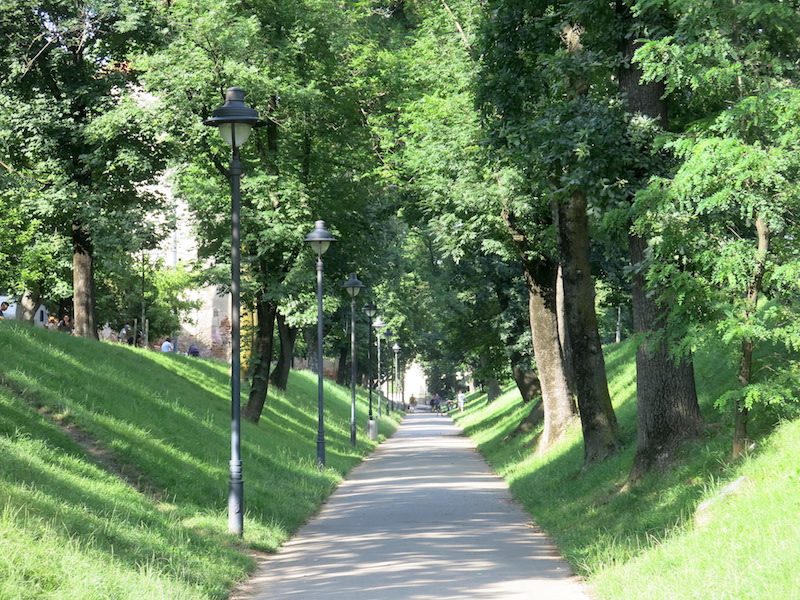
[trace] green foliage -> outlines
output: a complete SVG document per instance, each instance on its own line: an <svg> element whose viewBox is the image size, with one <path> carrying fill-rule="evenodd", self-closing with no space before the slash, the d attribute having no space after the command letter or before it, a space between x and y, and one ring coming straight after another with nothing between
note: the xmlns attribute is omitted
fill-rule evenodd
<svg viewBox="0 0 800 600"><path fill-rule="evenodd" d="M91 2L78 5L68 2L4 2L0 27L3 33L0 105L0 123L4 132L0 139L1 167L13 177L14 184L4 187L4 198L24 218L31 240L18 229L3 229L0 238L13 240L18 264L11 285L18 290L26 289L53 302L70 295L70 240L74 224L90 232L91 249L98 257L109 256L119 247L141 249L143 237L158 238L157 217L164 200L149 187L163 168L170 143L164 135L164 116L155 99L142 93L130 64L131 52L152 48L159 24L158 13L150 1L133 2ZM126 218L140 227L119 228L117 224ZM139 229L150 232L136 236Z"/></svg>
<svg viewBox="0 0 800 600"><path fill-rule="evenodd" d="M3 598L139 599L148 596L183 600L220 599L255 566L245 547L273 551L311 516L345 474L374 446L359 426L358 449L349 446L350 390L326 384L327 469L320 470L315 463L316 375L309 373L295 373L285 394L272 395L259 427L242 422L242 450L246 487L245 541L227 535L225 514L230 446L230 378L227 367L219 363L76 338L13 322L3 322L0 332L2 346L16 348L12 356L6 356L0 385L0 535L5 551L0 559L0 588ZM357 422L366 422L365 395L359 393ZM381 437L390 433L395 425L393 419L381 420Z"/></svg>
<svg viewBox="0 0 800 600"><path fill-rule="evenodd" d="M792 399L796 393L792 380L795 370L791 357L800 343L795 332L798 255L793 243L798 234L795 216L800 208L797 179L799 164L796 158L798 90L786 89L744 98L714 119L696 127L690 134L673 139L666 143L681 161L673 176L654 180L637 200L647 207L637 225L651 237L653 254L648 277L665 291L661 301L669 308L672 334L681 336L684 349L703 343L698 336L709 332L726 342L735 353L744 340L778 349L763 367L756 370L752 386L725 396L720 402L741 397L747 406L759 400L768 403ZM756 268L762 263L764 270L760 291L772 302L757 312L748 296ZM756 219L762 220L768 229L769 245L765 253L759 249L756 231ZM714 321L714 328L697 327Z"/></svg>
<svg viewBox="0 0 800 600"><path fill-rule="evenodd" d="M796 38L800 29L800 18L795 7L789 3L754 0L732 3L718 1L695 3L680 0L663 4L674 21L674 34L647 39L636 55L644 70L646 79L664 81L670 104L671 120L674 128L680 130L695 121L724 111L732 99L767 91L794 78L797 57ZM645 9L649 3L639 3Z"/></svg>

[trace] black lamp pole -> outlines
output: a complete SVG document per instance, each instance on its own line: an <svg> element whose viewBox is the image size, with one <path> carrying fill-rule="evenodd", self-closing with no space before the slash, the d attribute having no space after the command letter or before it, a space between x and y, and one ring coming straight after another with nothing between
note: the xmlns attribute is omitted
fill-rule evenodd
<svg viewBox="0 0 800 600"><path fill-rule="evenodd" d="M393 408L393 395L394 391L393 386L392 365L390 359L389 372L387 375L387 379L386 383L387 393L385 402L386 412L387 416L390 415ZM384 336L387 344L394 339L394 334L391 330L387 329Z"/></svg>
<svg viewBox="0 0 800 600"><path fill-rule="evenodd" d="M399 382L398 359L398 354L401 348L397 342L395 342L392 348L394 353L394 360L393 399L393 403L396 398L396 393L399 388Z"/></svg>
<svg viewBox="0 0 800 600"><path fill-rule="evenodd" d="M239 154L239 147L248 139L252 127L264 125L256 111L248 107L244 101L245 92L241 88L231 87L226 92L225 104L212 112L212 117L204 122L204 125L215 126L223 138L232 148L232 156L229 167L231 194L231 384L231 450L228 507L229 532L242 536L244 508L241 452L240 405L241 399L240 318L240 183L243 170Z"/></svg>
<svg viewBox="0 0 800 600"><path fill-rule="evenodd" d="M368 384L369 398L368 421L368 431L372 432L373 412L373 376L371 355L372 341L372 318L377 314L378 310L374 304L368 302L362 309L369 319L368 340L368 350L367 354L368 366Z"/></svg>
<svg viewBox="0 0 800 600"><path fill-rule="evenodd" d="M351 352L351 419L350 423L351 445L356 448L356 388L357 366L355 333L356 325L355 298L364 286L357 278L355 273L351 273L347 282L343 285L351 297L351 334L350 338Z"/></svg>
<svg viewBox="0 0 800 600"><path fill-rule="evenodd" d="M315 229L303 240L309 243L317 254L316 270L317 274L317 333L318 383L318 424L317 447L317 462L319 467L325 467L324 405L323 400L323 379L324 375L323 354L323 274L324 268L322 256L327 250L331 243L336 241L330 233L326 231L324 221L318 220L315 224Z"/></svg>
<svg viewBox="0 0 800 600"><path fill-rule="evenodd" d="M378 417L381 418L382 414L381 403L382 405L381 382L381 332L385 324L379 315L372 325L373 328L377 330L377 377L378 399Z"/></svg>

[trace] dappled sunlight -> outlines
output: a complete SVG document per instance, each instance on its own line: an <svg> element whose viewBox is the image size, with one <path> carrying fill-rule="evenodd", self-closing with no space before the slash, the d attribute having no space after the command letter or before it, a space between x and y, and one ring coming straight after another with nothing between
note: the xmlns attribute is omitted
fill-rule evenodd
<svg viewBox="0 0 800 600"><path fill-rule="evenodd" d="M547 538L530 525L528 517L511 498L505 483L497 477L449 418L427 413L408 414L402 427L351 473L317 516L274 556L267 559L248 587L250 594L233 597L261 600L272 598L322 598L373 599L383 597L417 599L479 598L496 599L539 597L539 589L547 590L548 598L570 600L585 599L580 585L571 579L571 572Z"/></svg>
<svg viewBox="0 0 800 600"><path fill-rule="evenodd" d="M83 445L107 467L126 476L129 484L168 500L184 518L198 512L218 518L223 529L230 453L231 406L229 366L217 362L62 335L11 322L1 329L5 344L18 350L5 361L6 367L0 375L7 391L29 410L38 409L48 423L55 423L65 438L58 446L79 449L74 437L79 435ZM286 532L294 531L310 516L347 471L376 445L359 429L359 447L349 446L350 390L326 383L325 407L328 468L321 470L315 465L316 404L316 375L292 372L287 392L271 389L260 426L242 421L242 452L246 498L248 544L273 551ZM0 419L0 427L11 433L16 428L52 436L53 427L32 422L21 414L6 412ZM393 429L392 420L384 418L380 430L385 435ZM358 393L359 415L366 414L364 394ZM246 384L241 401L246 402ZM101 500L89 494L92 503Z"/></svg>

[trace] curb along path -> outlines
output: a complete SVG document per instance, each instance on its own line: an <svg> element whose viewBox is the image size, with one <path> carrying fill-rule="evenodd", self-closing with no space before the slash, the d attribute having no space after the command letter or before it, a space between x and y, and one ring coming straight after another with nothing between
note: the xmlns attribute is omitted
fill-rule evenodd
<svg viewBox="0 0 800 600"><path fill-rule="evenodd" d="M393 437L386 441L344 480L315 519L308 523L275 555L267 558L256 573L232 598L236 600L270 600L289 598L308 600L446 600L465 599L488 600L589 600L588 590L572 574L547 538L530 526L530 518L512 499L504 481L497 477L474 449L474 445L448 417L420 412L408 414Z"/></svg>

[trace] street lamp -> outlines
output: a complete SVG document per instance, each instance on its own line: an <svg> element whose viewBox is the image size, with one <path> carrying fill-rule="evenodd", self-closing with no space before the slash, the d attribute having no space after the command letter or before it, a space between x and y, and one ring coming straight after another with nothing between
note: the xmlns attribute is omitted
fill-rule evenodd
<svg viewBox="0 0 800 600"><path fill-rule="evenodd" d="M317 330L318 374L318 424L317 447L317 462L319 467L325 467L325 462L324 416L323 409L323 377L324 373L323 356L323 265L322 256L328 249L331 243L337 240L326 230L324 221L318 220L315 224L315 229L307 235L304 241L308 243L317 254L316 270L317 274Z"/></svg>
<svg viewBox="0 0 800 600"><path fill-rule="evenodd" d="M342 285L347 291L351 298L351 337L350 341L351 349L351 420L350 424L351 444L354 448L356 445L356 408L356 392L355 388L357 375L355 331L356 326L355 309L355 298L364 286L357 278L355 273L351 273L348 280Z"/></svg>
<svg viewBox="0 0 800 600"><path fill-rule="evenodd" d="M204 125L217 127L221 136L232 148L232 156L228 170L231 190L231 380L231 451L228 508L228 523L230 532L242 536L244 510L240 426L241 381L240 340L240 185L243 170L238 149L248 138L252 128L266 124L259 119L258 112L248 107L244 101L245 92L239 87L230 87L226 93L225 104L213 111L210 119L204 121Z"/></svg>
<svg viewBox="0 0 800 600"><path fill-rule="evenodd" d="M389 383L394 381L391 374L391 367L390 372L387 377L386 388L386 399L385 403L387 416L391 414L391 410L394 408L392 399L394 392L393 387L393 383ZM384 336L388 344L394 339L394 335L392 331L388 329L386 329Z"/></svg>
<svg viewBox="0 0 800 600"><path fill-rule="evenodd" d="M399 389L399 382L398 373L399 375L398 366L398 354L401 348L397 342L395 342L392 348L394 355L394 383L393 402L396 396L396 390Z"/></svg>
<svg viewBox="0 0 800 600"><path fill-rule="evenodd" d="M368 423L368 434L371 440L377 440L377 427L373 417L373 382L371 354L372 342L372 318L377 314L378 310L374 304L368 303L362 309L369 319L368 348L368 382L369 400Z"/></svg>
<svg viewBox="0 0 800 600"><path fill-rule="evenodd" d="M378 417L381 418L381 365L381 330L386 325L382 320L380 316L378 316L374 323L373 321L372 327L377 330L377 336L378 340L377 349L378 347L377 361L378 405Z"/></svg>

